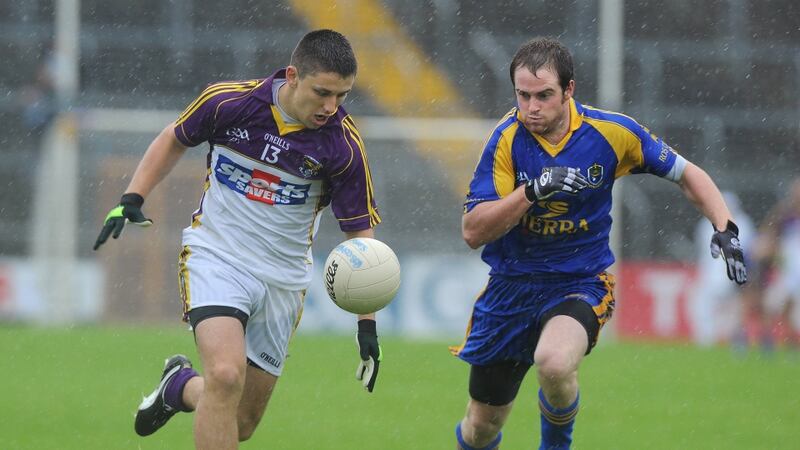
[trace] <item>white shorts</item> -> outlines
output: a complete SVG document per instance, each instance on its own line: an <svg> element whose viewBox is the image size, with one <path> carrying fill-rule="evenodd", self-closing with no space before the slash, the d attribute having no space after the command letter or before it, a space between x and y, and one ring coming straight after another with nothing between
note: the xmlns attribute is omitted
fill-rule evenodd
<svg viewBox="0 0 800 450"><path fill-rule="evenodd" d="M298 324L302 313L305 290L288 290L276 287L258 279L246 271L236 268L207 249L185 245L179 259L179 275L181 296L183 300L185 319L191 309L209 306L224 306L236 308L248 316L245 332L246 352L248 358L256 365L272 375L280 376L285 362L289 342Z"/></svg>

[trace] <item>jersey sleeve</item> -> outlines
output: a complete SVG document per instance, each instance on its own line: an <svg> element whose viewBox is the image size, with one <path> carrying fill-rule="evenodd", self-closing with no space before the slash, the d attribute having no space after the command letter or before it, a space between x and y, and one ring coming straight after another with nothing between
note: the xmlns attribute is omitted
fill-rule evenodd
<svg viewBox="0 0 800 450"><path fill-rule="evenodd" d="M341 230L345 232L369 229L381 222L374 197L373 184L363 141L351 117L347 115L341 122L341 135L334 139L336 154L344 156L334 165L329 177L329 193L331 200L331 209L339 224Z"/></svg>
<svg viewBox="0 0 800 450"><path fill-rule="evenodd" d="M511 143L513 139L513 129L506 128L505 130L495 129L485 146L474 172L464 204L464 213L471 211L477 204L487 201L493 201L504 197L512 192L515 188L514 184L515 176L511 150Z"/></svg>
<svg viewBox="0 0 800 450"><path fill-rule="evenodd" d="M183 111L176 121L174 131L177 138L182 144L188 147L196 146L212 137L219 118L220 106L229 100L250 92L258 86L258 80L241 82L221 82L210 85Z"/></svg>
<svg viewBox="0 0 800 450"><path fill-rule="evenodd" d="M670 174L678 159L680 158L675 150L645 127L630 119L627 128L632 132L633 137L626 149L625 157L617 171L619 177L629 173L649 173L662 177L666 177Z"/></svg>

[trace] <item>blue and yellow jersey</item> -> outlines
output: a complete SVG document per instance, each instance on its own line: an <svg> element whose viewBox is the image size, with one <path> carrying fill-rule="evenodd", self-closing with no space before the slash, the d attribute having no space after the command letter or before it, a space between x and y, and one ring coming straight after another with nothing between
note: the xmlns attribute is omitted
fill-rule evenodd
<svg viewBox="0 0 800 450"><path fill-rule="evenodd" d="M519 119L517 108L512 109L495 128L486 144L471 181L465 203L465 213L481 202L497 200L509 195L516 187L541 174L544 168L562 166L579 168L589 181L589 187L576 194L558 193L547 199L534 203L517 225L499 239L486 245L481 256L491 268L490 275L593 276L603 271L615 261L608 242L611 223L612 188L615 179L633 173L649 173L664 177L669 174L679 157L672 148L630 117L585 106L570 99L570 131L558 145L552 145L542 137L528 131Z"/></svg>

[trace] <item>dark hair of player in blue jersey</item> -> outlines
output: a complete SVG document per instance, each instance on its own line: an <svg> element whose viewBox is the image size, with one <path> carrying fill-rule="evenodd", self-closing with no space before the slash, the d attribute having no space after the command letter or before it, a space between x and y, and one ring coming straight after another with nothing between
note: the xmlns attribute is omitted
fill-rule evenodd
<svg viewBox="0 0 800 450"><path fill-rule="evenodd" d="M514 76L515 71L520 67L524 67L534 74L540 69L544 67L549 67L555 70L559 78L559 83L563 90L566 90L570 80L574 79L574 69L572 56L570 52L561 42L554 38L546 37L538 37L528 41L519 48L514 56L510 65L510 74L512 85L515 85Z"/></svg>
<svg viewBox="0 0 800 450"><path fill-rule="evenodd" d="M301 78L318 73L330 72L339 74L343 78L356 74L357 64L354 52L347 38L340 33L329 29L322 29L308 32L299 42L292 54L290 64L296 67Z"/></svg>

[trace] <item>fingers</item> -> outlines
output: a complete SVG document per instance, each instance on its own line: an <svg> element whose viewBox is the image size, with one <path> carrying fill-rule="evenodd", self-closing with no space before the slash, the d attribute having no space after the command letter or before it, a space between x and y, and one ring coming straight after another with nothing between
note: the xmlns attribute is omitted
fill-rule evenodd
<svg viewBox="0 0 800 450"><path fill-rule="evenodd" d="M719 257L721 252L721 249L719 245L716 241L712 241L710 245L710 249L711 255L715 259Z"/></svg>
<svg viewBox="0 0 800 450"><path fill-rule="evenodd" d="M102 245L106 242L112 231L115 226L111 223L106 223L103 227L93 247L95 251Z"/></svg>
<svg viewBox="0 0 800 450"><path fill-rule="evenodd" d="M356 372L356 379L359 380L363 380L364 374L367 369L367 362L370 362L370 360L366 360L368 361L361 361L358 366Z"/></svg>
<svg viewBox="0 0 800 450"><path fill-rule="evenodd" d="M373 368L369 375L368 380L365 386L368 392L372 393L377 379L379 369L380 361L374 361Z"/></svg>
<svg viewBox="0 0 800 450"><path fill-rule="evenodd" d="M737 284L741 285L747 283L747 276L746 267L743 262L736 262L736 280Z"/></svg>
<svg viewBox="0 0 800 450"><path fill-rule="evenodd" d="M109 222L114 225L113 226L114 228L112 236L116 240L120 235L123 229L125 224L125 220L120 218L121 219L113 219Z"/></svg>
<svg viewBox="0 0 800 450"><path fill-rule="evenodd" d="M733 251L733 257L726 260L729 270L729 278L734 281L740 285L745 284L747 280L747 272L742 253L738 251Z"/></svg>
<svg viewBox="0 0 800 450"><path fill-rule="evenodd" d="M727 256L724 251L722 252L725 259L728 278L740 285L745 284L747 280L747 273L742 252L734 250L731 254L731 256Z"/></svg>
<svg viewBox="0 0 800 450"><path fill-rule="evenodd" d="M571 168L567 168L566 174L564 176L563 182L564 186L562 190L569 193L576 193L585 188L589 185L588 181L582 174L578 169L570 167Z"/></svg>
<svg viewBox="0 0 800 450"><path fill-rule="evenodd" d="M374 387L377 377L379 366L380 363L371 357L368 360L360 362L356 372L356 379L361 381L364 388L369 392L373 392Z"/></svg>

